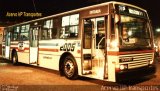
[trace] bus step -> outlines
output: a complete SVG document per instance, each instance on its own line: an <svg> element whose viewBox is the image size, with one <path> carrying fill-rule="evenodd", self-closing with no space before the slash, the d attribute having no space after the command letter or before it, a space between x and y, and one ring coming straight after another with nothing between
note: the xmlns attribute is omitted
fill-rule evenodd
<svg viewBox="0 0 160 91"><path fill-rule="evenodd" d="M92 71L90 70L84 70L83 73L84 75L91 74L92 74Z"/></svg>
<svg viewBox="0 0 160 91"><path fill-rule="evenodd" d="M31 62L33 63L29 63L32 64L37 64L37 62Z"/></svg>

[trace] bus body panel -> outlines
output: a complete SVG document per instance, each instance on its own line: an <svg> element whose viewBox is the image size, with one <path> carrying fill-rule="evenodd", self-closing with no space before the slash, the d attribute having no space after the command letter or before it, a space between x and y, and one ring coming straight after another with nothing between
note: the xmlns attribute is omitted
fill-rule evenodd
<svg viewBox="0 0 160 91"><path fill-rule="evenodd" d="M6 30L9 28L5 28L3 32L3 36L5 37L2 37L6 40L2 40L6 42L3 42L3 46L2 44L3 47L3 51L2 49L3 55L4 57L8 59L10 58L10 51L9 53L10 49L10 45L11 39L10 40L11 36L11 33ZM4 45L5 45L5 46L4 47Z"/></svg>
<svg viewBox="0 0 160 91"><path fill-rule="evenodd" d="M81 54L79 53L80 54L76 53L79 52L77 51L81 49L79 43L80 45L80 40L64 41L66 40L60 39L57 39L53 40L45 40L39 41L39 66L45 67L58 70L59 68L59 63L61 55L65 52L67 52L67 48L69 53L70 52L73 56L74 54L74 58L77 59L81 58ZM75 51L71 51L72 48ZM74 46L70 46L73 44L74 44Z"/></svg>
<svg viewBox="0 0 160 91"><path fill-rule="evenodd" d="M123 32L121 27L129 26L131 24L125 24L127 19L134 20L139 19L140 23L144 21L144 20L138 17L134 17L137 15L126 16L125 13L125 5L130 13L135 14L142 14L136 12L142 12L146 14L148 13L145 10L133 5L117 2L107 2L109 3L104 3L83 8L62 13L30 21L7 27L11 29L8 30L12 35L13 31L10 30L15 28L13 27L21 27L28 24L30 25L29 31L28 33L30 38L26 41L16 41L11 38L10 45L6 44L7 42L3 43L3 57L7 58L11 58L13 50L17 51L18 57L18 62L24 63L32 65L46 68L55 70L59 70L60 62L65 60L60 60L62 55L66 53L71 55L75 60L77 65L78 71L78 75L102 80L115 82L120 79L126 79L122 76L126 74L131 74L143 71L137 71L147 65L149 72L148 75L156 73L153 66L154 54L152 50L153 45L150 49L146 49L136 50L129 46L132 50L123 51L120 46L125 47L120 45L121 35L124 35L119 31ZM42 36L52 31L53 33L54 29L49 31L51 25L54 26L55 24L57 31L57 35L51 34L47 35L47 36L55 37L50 39L43 39ZM138 38L131 38L130 40L128 36L128 39L126 38L124 43L129 44L136 43L138 40ZM121 5L117 8L124 12L123 14L118 13L116 5ZM149 29L151 36L151 29L148 23L149 17L148 19L148 15L146 19ZM34 29L37 29L37 32L34 32ZM150 39L152 41L153 39L153 35ZM131 31L128 35L132 35ZM68 36L72 36L71 38L67 38ZM154 42L150 42L150 46ZM45 29L47 32L43 33ZM126 26L120 26L124 24ZM76 24L71 24L74 22ZM134 35L130 37L135 37ZM123 23L120 25L119 23ZM69 31L66 29L70 29Z"/></svg>

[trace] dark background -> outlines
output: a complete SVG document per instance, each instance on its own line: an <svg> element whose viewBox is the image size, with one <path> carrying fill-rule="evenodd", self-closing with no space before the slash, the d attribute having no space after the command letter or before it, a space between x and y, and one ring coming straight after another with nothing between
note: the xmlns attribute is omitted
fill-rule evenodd
<svg viewBox="0 0 160 91"><path fill-rule="evenodd" d="M42 13L42 17L43 17L54 14L59 13L66 11L83 7L100 3L106 2L112 0L1 0L0 3L0 26L5 25L13 24L16 23L30 20L35 18L27 17L6 17L6 13L9 12L13 13L14 12L29 12L27 13L37 12ZM147 10L150 18L151 19L153 28L155 29L160 27L160 5L158 1L159 0L113 0L116 1L124 2L129 3L138 6ZM39 17L35 17L37 18L41 18Z"/></svg>

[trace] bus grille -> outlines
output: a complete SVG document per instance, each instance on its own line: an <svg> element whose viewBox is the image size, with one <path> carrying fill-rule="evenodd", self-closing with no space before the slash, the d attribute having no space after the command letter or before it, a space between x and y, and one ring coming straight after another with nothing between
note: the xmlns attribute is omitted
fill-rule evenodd
<svg viewBox="0 0 160 91"><path fill-rule="evenodd" d="M132 61L128 62L122 62L119 64L128 64L128 69L131 69L140 67L147 66L148 65L150 60L154 60L152 59L153 57L153 53L144 53L140 54L134 54L124 55L120 55L120 59L125 58L132 58Z"/></svg>

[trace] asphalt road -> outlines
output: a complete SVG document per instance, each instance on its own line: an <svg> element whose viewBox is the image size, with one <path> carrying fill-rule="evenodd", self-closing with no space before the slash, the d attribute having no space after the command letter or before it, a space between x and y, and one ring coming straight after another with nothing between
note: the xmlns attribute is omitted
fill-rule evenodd
<svg viewBox="0 0 160 91"><path fill-rule="evenodd" d="M124 91L133 90L135 91L147 89L146 91L148 91L148 89L153 91L160 90L160 61L159 63L157 59L157 71L155 75L151 77L147 78L133 80L116 83L107 82L90 78L80 77L76 80L69 80L63 76L60 76L58 71L51 70L43 68L31 66L30 65L22 64L15 66L11 64L8 60L3 60L5 59L0 58L0 91L30 91L28 90L37 91L58 91L70 90L75 91L76 90L82 91L80 90L87 91L101 91L99 90L107 91L116 90L114 91L120 90Z"/></svg>

